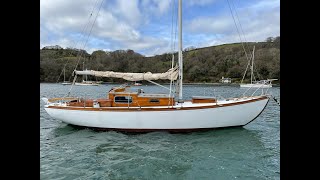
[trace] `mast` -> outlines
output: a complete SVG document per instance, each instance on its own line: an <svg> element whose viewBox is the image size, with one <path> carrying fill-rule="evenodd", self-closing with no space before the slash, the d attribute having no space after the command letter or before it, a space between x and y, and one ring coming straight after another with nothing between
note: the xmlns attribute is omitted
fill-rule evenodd
<svg viewBox="0 0 320 180"><path fill-rule="evenodd" d="M86 79L86 83L87 81L87 75L85 77ZM86 70L87 72L87 69Z"/></svg>
<svg viewBox="0 0 320 180"><path fill-rule="evenodd" d="M83 72L84 70L84 60L83 62ZM85 77L83 77L83 78L83 83L85 80L84 81ZM86 77L88 76L86 75L85 75Z"/></svg>
<svg viewBox="0 0 320 180"><path fill-rule="evenodd" d="M251 71L251 83L252 85L253 71L253 65L254 57L255 45L253 48L252 60Z"/></svg>
<svg viewBox="0 0 320 180"><path fill-rule="evenodd" d="M64 83L65 81L65 66L64 68Z"/></svg>
<svg viewBox="0 0 320 180"><path fill-rule="evenodd" d="M182 94L182 88L183 72L183 66L182 49L182 0L179 0L178 16L179 22L179 40L178 55L179 71L179 102L181 102L183 101Z"/></svg>

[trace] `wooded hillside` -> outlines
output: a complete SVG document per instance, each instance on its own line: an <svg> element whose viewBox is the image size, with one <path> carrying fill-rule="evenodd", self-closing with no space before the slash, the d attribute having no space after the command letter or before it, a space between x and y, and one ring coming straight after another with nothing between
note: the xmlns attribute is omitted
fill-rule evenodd
<svg viewBox="0 0 320 180"><path fill-rule="evenodd" d="M86 68L91 70L125 72L153 72L151 73L166 72L171 66L172 54L157 55L152 57L146 57L131 50L119 50L111 52L100 51L94 51L91 55L84 51L80 51L71 49L50 49L44 48L40 50L40 82L57 82L59 77L59 82L63 81L63 75L62 71L64 66L66 66L66 80L73 81L71 75L79 58L79 54L82 54L77 70L82 70L83 62ZM193 82L200 83L219 82L222 76L232 78L233 82L239 82L242 78L244 72L248 63L246 56L241 43L236 43L232 44L228 44L188 50L183 52L184 64L184 83ZM280 79L280 37L268 38L265 42L249 43L245 43L247 53L252 53L253 46L255 46L255 77L262 79L273 78ZM125 80L113 78L98 78L98 80L110 82L125 82ZM249 81L249 72L246 78ZM174 58L177 59L177 53ZM96 79L91 77L92 80Z"/></svg>

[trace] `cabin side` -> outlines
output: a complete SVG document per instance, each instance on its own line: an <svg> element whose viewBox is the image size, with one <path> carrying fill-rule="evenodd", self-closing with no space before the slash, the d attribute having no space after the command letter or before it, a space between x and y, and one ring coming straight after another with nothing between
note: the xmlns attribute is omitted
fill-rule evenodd
<svg viewBox="0 0 320 180"><path fill-rule="evenodd" d="M137 92L117 91L111 91L108 96L110 101L112 102L112 107L140 107L159 106L171 106L175 104L175 101L173 97L169 97L168 94L147 94L140 90Z"/></svg>
<svg viewBox="0 0 320 180"><path fill-rule="evenodd" d="M192 99L192 103L216 103L216 99L214 97L206 96L193 96Z"/></svg>
<svg viewBox="0 0 320 180"><path fill-rule="evenodd" d="M172 106L176 103L175 102L174 98L169 96L168 94L148 94L144 93L142 89L140 89L136 92L132 92L128 91L128 87L123 87L119 88L113 88L108 92L107 97L108 98L100 99L85 99L87 100L82 99L74 100L67 103L68 106L87 107L140 107L161 106Z"/></svg>

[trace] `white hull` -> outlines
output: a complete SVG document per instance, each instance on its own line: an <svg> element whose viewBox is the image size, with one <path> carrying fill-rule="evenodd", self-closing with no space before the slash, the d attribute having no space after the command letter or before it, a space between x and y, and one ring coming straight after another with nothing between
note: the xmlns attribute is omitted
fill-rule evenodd
<svg viewBox="0 0 320 180"><path fill-rule="evenodd" d="M131 107L129 111L127 107L122 110L110 110L113 108L108 108L108 110L103 110L103 108L97 108L93 111L91 106L86 111L82 106L78 111L77 108L69 109L62 106L61 108L49 107L50 104L45 106L45 109L49 115L68 124L96 128L119 129L142 130L185 130L190 129L213 128L236 126L243 126L255 119L263 110L267 104L269 98L262 99L255 101L245 102L259 97L254 98L228 101L221 101L217 103L221 106L217 106L215 103L199 104L193 104L190 102L183 103L183 107L180 105L173 106L173 108L164 107L145 108L150 110L145 110L138 108ZM229 105L233 103L237 103L239 104ZM211 106L211 108L205 107L203 106Z"/></svg>
<svg viewBox="0 0 320 180"><path fill-rule="evenodd" d="M268 88L272 87L272 84L240 84L240 87L247 88Z"/></svg>
<svg viewBox="0 0 320 180"><path fill-rule="evenodd" d="M100 84L92 83L75 83L75 85L80 86L97 86Z"/></svg>
<svg viewBox="0 0 320 180"><path fill-rule="evenodd" d="M71 83L67 82L65 82L60 84L64 85L71 85Z"/></svg>

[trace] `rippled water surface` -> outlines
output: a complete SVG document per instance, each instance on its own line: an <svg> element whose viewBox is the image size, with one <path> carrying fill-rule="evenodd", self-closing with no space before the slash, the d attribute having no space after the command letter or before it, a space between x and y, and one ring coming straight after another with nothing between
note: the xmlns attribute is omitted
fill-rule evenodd
<svg viewBox="0 0 320 180"><path fill-rule="evenodd" d="M280 179L280 107L271 99L266 108L255 121L241 128L234 128L220 129L203 132L197 132L182 134L175 134L164 132L156 132L140 134L125 134L112 131L104 132L98 132L88 129L77 129L50 117L43 108L44 103L41 101L41 97L60 97L66 94L71 86L65 86L58 84L48 84L40 83L40 179L131 179L175 179L219 179ZM208 85L204 86L186 85L184 89L184 97L189 98L194 95L213 95L222 98L234 97L242 94L245 90L232 86L218 86ZM76 96L97 98L104 97L113 85L102 85L98 86L73 86L72 94ZM143 88L145 92L166 92L166 90L152 85L138 87ZM268 92L280 100L280 87L272 87Z"/></svg>

